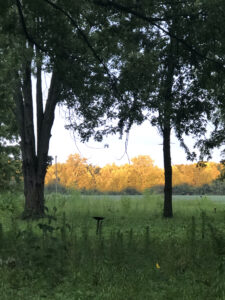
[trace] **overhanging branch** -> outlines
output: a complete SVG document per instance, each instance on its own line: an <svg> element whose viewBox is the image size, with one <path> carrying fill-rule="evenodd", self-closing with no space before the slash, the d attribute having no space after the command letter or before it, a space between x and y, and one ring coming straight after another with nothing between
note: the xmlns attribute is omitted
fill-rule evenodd
<svg viewBox="0 0 225 300"><path fill-rule="evenodd" d="M107 74L111 77L113 77L112 76L109 71L106 65L101 57L100 57L91 44L88 38L85 33L81 30L77 23L72 16L61 7L58 5L48 0L43 0L57 10L59 11L69 19L71 23L77 30L80 35L86 44L100 64L102 64Z"/></svg>
<svg viewBox="0 0 225 300"><path fill-rule="evenodd" d="M116 77L111 74L107 66L104 62L104 61L94 48L86 35L83 30L79 27L77 23L71 15L61 7L58 5L48 0L42 0L47 3L55 9L59 11L69 19L71 23L77 30L80 35L87 46L91 51L96 60L102 65L104 69L110 80L111 87L118 97L120 98L121 96L118 91L117 86L117 82Z"/></svg>
<svg viewBox="0 0 225 300"><path fill-rule="evenodd" d="M163 21L163 19L161 18L152 18L145 15L139 11L136 11L128 7L127 7L115 2L116 1L109 0L106 2L99 0L93 0L93 3L104 7L112 7L118 10L123 12L132 14L138 18L143 20L151 24L159 29L165 34L170 37L175 39L180 43L187 49L192 53L203 59L205 59L216 64L220 67L224 69L225 65L220 62L217 60L210 58L206 55L205 55L190 45L183 39L168 31L157 23L158 22Z"/></svg>

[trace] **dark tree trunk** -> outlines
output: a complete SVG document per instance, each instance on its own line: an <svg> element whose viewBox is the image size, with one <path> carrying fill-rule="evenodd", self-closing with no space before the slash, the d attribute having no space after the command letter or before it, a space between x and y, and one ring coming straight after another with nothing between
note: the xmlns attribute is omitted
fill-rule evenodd
<svg viewBox="0 0 225 300"><path fill-rule="evenodd" d="M24 214L24 218L35 217L39 217L44 215L44 178L38 178L37 172L36 171L35 166L25 166L23 167L24 171L24 187L25 203Z"/></svg>
<svg viewBox="0 0 225 300"><path fill-rule="evenodd" d="M169 50L169 54L167 57L165 67L166 65L165 81L162 83L164 84L162 89L163 93L162 92L163 98L163 115L161 119L162 120L161 125L161 129L163 137L163 148L164 170L164 176L165 180L164 191L164 205L163 216L167 218L173 217L172 200L172 171L171 158L170 141L171 129L172 107L173 97L172 93L174 80L174 73L176 64L176 60L174 56L174 41L170 38Z"/></svg>
<svg viewBox="0 0 225 300"><path fill-rule="evenodd" d="M172 200L172 171L171 160L170 141L170 136L171 130L169 126L164 128L163 133L163 147L164 167L164 176L165 180L164 193L164 205L163 216L169 218L169 217L173 217Z"/></svg>
<svg viewBox="0 0 225 300"><path fill-rule="evenodd" d="M17 73L17 85L15 93L15 99L17 110L17 118L21 139L21 147L23 166L24 188L25 201L24 214L24 218L35 217L39 217L44 215L44 181L48 164L48 153L51 134L51 130L54 120L54 111L59 98L60 90L60 83L56 71L53 71L51 82L46 103L45 109L43 112L42 86L41 85L41 65L37 65L36 106L37 104L37 131L36 142L35 139L33 113L32 87L31 74L31 61L26 61L20 76Z"/></svg>

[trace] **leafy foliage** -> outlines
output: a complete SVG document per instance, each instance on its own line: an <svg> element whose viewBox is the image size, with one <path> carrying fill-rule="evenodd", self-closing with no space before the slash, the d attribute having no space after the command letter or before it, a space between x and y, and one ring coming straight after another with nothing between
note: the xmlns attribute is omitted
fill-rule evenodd
<svg viewBox="0 0 225 300"><path fill-rule="evenodd" d="M0 67L1 71L0 80L0 97L1 101L0 110L0 171L1 169L0 178L0 189L1 191L9 188L15 186L15 183L20 183L22 174L21 167L21 161L19 145L18 129L15 117L15 104L12 98L12 91L10 88L11 81L9 80L10 76L9 71L5 64L6 56L5 58L3 54L0 50ZM3 41L4 44L4 38Z"/></svg>
<svg viewBox="0 0 225 300"><path fill-rule="evenodd" d="M103 136L110 133L128 133L133 124L140 124L147 119L158 128L164 139L165 193L169 196L167 200L172 205L171 193L172 177L170 153L170 133L172 128L190 159L195 158L195 153L191 153L185 144L184 136L190 134L200 137L206 133L207 120L211 120L215 104L222 113L223 79L220 65L223 61L224 39L219 29L223 23L223 17L216 18L216 9L212 1L196 1L156 2L142 1L142 3L125 1L118 3L114 1L59 1L29 1L18 2L6 1L0 14L2 44L0 50L3 78L10 77L6 81L1 79L1 85L5 85L3 90L18 103L18 99L22 100L17 107L17 114L21 139L24 177L40 177L35 179L42 188L43 196L43 184L46 171L50 133L54 118L54 108L60 102L66 103L70 111L68 127L78 131L82 140L88 140L92 136L98 141L102 140ZM32 101L32 76L36 77L38 86L37 90L38 124L37 145L35 144ZM43 107L42 73L52 74L52 82L47 99L46 112ZM211 74L215 77L216 87L212 88L210 81ZM37 195L37 192L27 192L31 187L25 186L25 194ZM217 0L218 5L223 12L224 5L221 0ZM218 125L222 118L214 117L214 123ZM213 41L209 37L209 33L215 37ZM96 184L92 175L92 186ZM25 185L28 185L29 180L24 179ZM32 168L33 174L26 175ZM144 182L140 190L147 186ZM90 175L94 171L90 167ZM83 175L84 182L88 178Z"/></svg>
<svg viewBox="0 0 225 300"><path fill-rule="evenodd" d="M130 194L141 193L147 189L157 191L157 186L161 185L160 192L163 193L163 170L154 165L153 160L148 156L139 156L132 159L132 163L119 166L114 164L101 167L89 165L86 159L77 154L69 156L67 162L49 166L46 178L46 183L47 187L46 191L51 189L56 190L56 179L58 183L59 190L65 188L76 189L85 194L107 193L110 194ZM211 162L204 164L204 167L198 164L176 165L173 166L173 185L175 194L186 194L188 193L193 194L196 192L201 194L206 193L213 193L217 194L216 189L223 194L222 188L216 188L216 182L213 187L211 183L219 177L223 165ZM57 180L56 177L56 167L57 169Z"/></svg>

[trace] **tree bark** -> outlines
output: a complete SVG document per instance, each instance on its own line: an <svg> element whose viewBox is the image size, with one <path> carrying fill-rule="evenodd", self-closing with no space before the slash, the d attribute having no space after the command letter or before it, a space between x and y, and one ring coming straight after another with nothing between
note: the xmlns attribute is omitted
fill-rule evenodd
<svg viewBox="0 0 225 300"><path fill-rule="evenodd" d="M164 176L165 180L164 191L164 205L163 216L169 218L169 217L173 217L172 200L172 171L171 160L170 141L170 136L171 130L170 126L165 126L163 130L163 147L164 167Z"/></svg>
<svg viewBox="0 0 225 300"><path fill-rule="evenodd" d="M161 129L163 137L163 148L164 170L164 176L165 180L164 191L164 205L163 216L167 218L173 217L172 200L172 175L171 154L170 141L171 129L172 107L173 90L174 76L174 72L176 65L176 60L174 56L174 42L172 38L170 38L169 51L166 61L166 71L164 85L162 89L163 93L163 113L161 125Z"/></svg>
<svg viewBox="0 0 225 300"><path fill-rule="evenodd" d="M48 153L51 134L51 130L54 120L54 113L56 105L59 99L60 89L60 82L56 71L53 72L44 113L43 110L43 101L41 83L41 66L37 66L37 83L36 90L37 118L37 130L36 143L35 140L33 113L32 84L31 77L31 61L27 61L24 67L23 74L19 76L18 74L16 75L17 81L17 85L15 93L15 99L17 110L17 118L21 140L22 163L23 167L24 187L25 204L23 216L25 218L31 218L44 216L45 205L44 196L44 181L48 164Z"/></svg>
<svg viewBox="0 0 225 300"><path fill-rule="evenodd" d="M38 177L35 166L24 166L24 164L23 163L24 184L25 206L23 216L24 218L28 218L32 217L32 218L44 216L44 178L42 178Z"/></svg>

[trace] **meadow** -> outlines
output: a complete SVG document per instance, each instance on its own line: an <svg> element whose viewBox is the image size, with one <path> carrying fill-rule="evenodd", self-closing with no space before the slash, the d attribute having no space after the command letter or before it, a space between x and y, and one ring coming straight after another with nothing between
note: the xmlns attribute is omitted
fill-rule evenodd
<svg viewBox="0 0 225 300"><path fill-rule="evenodd" d="M159 195L127 196L86 196L75 193L68 195L50 194L46 196L46 218L30 221L21 220L23 196L7 193L0 195L0 289L1 300L8 299L61 299L137 300L158 299L225 299L225 197L221 196L174 196L174 218L165 220L162 216L163 198ZM97 221L92 217L105 217L96 235Z"/></svg>

